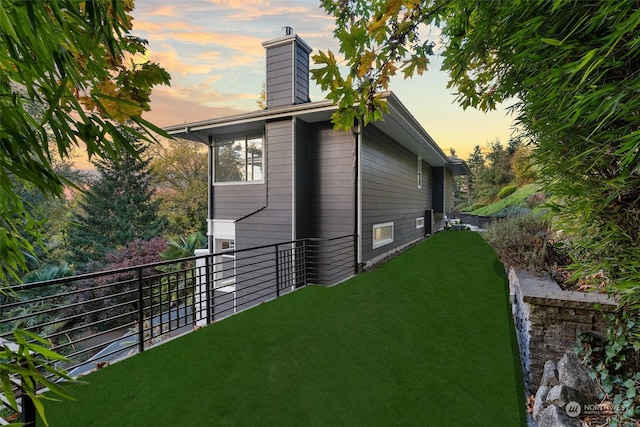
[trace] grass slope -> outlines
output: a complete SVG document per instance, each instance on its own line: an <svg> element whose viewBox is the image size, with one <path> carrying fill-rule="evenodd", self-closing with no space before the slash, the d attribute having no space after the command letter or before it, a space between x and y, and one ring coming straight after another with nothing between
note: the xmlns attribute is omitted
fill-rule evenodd
<svg viewBox="0 0 640 427"><path fill-rule="evenodd" d="M443 231L372 272L365 273L332 288L309 287L179 338L85 377L90 384L71 388L78 402L51 402L46 405L50 426L392 426L525 426L524 397L504 270L493 251L477 233Z"/></svg>
<svg viewBox="0 0 640 427"><path fill-rule="evenodd" d="M527 199L534 194L541 191L540 185L536 183L531 183L518 188L515 192L501 200L486 206L482 207L470 212L472 214L486 216L490 216L496 214L508 206L526 206Z"/></svg>

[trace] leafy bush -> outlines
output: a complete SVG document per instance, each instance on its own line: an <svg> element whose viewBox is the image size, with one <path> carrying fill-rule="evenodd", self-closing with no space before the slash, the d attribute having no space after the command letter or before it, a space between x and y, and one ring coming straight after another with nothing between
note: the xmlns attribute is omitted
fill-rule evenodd
<svg viewBox="0 0 640 427"><path fill-rule="evenodd" d="M89 324L102 321L102 328L121 326L120 324L111 324L109 319L117 319L121 323L126 322L122 315L132 312L132 307L136 309L138 301L131 296L138 290L138 283L133 280L137 277L136 272L130 270L83 280L73 284L74 290L82 291L75 294L69 299L69 308L65 316L76 316L80 324ZM141 266L161 261L160 253L166 249L166 240L158 236L148 241L136 240L112 252L107 256L105 266L98 263L84 265L88 272L118 270L136 266ZM156 270L144 269L147 275L159 272ZM105 309L111 307L110 311Z"/></svg>
<svg viewBox="0 0 640 427"><path fill-rule="evenodd" d="M503 199L508 196L512 194L517 190L518 186L516 185L507 185L500 190L497 195L499 199Z"/></svg>
<svg viewBox="0 0 640 427"><path fill-rule="evenodd" d="M596 374L597 379L606 395L606 401L611 403L614 410L608 425L613 426L633 426L640 421L640 368L640 343L637 339L640 335L640 319L637 312L632 310L625 310L616 315L612 314L606 314L608 326L606 341L586 332L580 336L575 351Z"/></svg>
<svg viewBox="0 0 640 427"><path fill-rule="evenodd" d="M198 231L189 235L186 239L181 235L174 239L170 239L167 243L167 248L158 255L164 260L173 260L182 258L186 258L194 256L195 250L207 247L207 237Z"/></svg>
<svg viewBox="0 0 640 427"><path fill-rule="evenodd" d="M23 277L23 283L31 283L56 279L60 278L73 276L75 272L74 268L64 261L63 263L57 265L49 264L36 270L30 272Z"/></svg>
<svg viewBox="0 0 640 427"><path fill-rule="evenodd" d="M23 405L25 396L29 397L43 422L48 426L43 404L44 400L58 400L53 397L68 399L74 399L57 380L63 379L67 384L78 383L63 370L59 368L59 363L69 361L64 357L50 350L48 342L32 332L18 329L13 332L13 342L8 341L0 347L0 386L3 398L0 409L5 409L8 414L16 416L21 413L22 408L18 405L19 397L14 390L12 381L15 376L21 376L21 396ZM49 389L48 396L40 392L44 387Z"/></svg>
<svg viewBox="0 0 640 427"><path fill-rule="evenodd" d="M551 231L548 221L539 215L532 214L509 217L495 222L489 225L484 235L487 241L493 246L501 260L507 265L536 272L545 271L547 266L547 259L553 249L549 247Z"/></svg>
<svg viewBox="0 0 640 427"><path fill-rule="evenodd" d="M498 212L492 215L493 217L500 218L513 217L520 216L524 216L528 215L531 211L529 208L517 205L507 205L502 209Z"/></svg>

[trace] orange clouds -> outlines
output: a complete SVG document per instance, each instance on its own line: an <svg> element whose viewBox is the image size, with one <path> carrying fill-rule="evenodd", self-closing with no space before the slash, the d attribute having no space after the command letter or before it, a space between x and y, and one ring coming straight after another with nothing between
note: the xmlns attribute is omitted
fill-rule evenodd
<svg viewBox="0 0 640 427"><path fill-rule="evenodd" d="M135 19L133 33L149 40L150 46L147 57L163 66L172 76L171 87L156 88L151 98L152 111L144 114L145 118L160 126L165 126L231 115L259 109L256 103L265 77L265 52L261 42L284 36L283 26L290 26L316 51L330 49L340 57L337 41L333 37L335 21L327 16L317 0L297 0L295 2L272 0L154 0L139 3L133 13ZM449 76L439 71L441 59L434 55L428 72L409 81L395 78L390 87L446 152L448 147L455 147L460 157L466 158L473 145L484 145L498 136L504 143L509 139L512 118L505 116L504 111L485 114L473 111L464 111L453 102L455 97L446 86ZM425 39L436 42L436 52L441 50L439 29L420 26L420 33ZM318 100L324 97L319 87L311 82L311 99Z"/></svg>

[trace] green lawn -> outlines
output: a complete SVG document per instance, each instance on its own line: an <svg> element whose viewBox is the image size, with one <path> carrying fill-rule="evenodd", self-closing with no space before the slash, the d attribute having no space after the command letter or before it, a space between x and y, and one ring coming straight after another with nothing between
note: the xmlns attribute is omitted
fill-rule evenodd
<svg viewBox="0 0 640 427"><path fill-rule="evenodd" d="M71 388L78 401L46 404L51 427L88 426L417 426L525 426L524 395L508 300L508 285L502 264L479 234L471 232L441 232L379 268L331 288L308 287L162 345L85 377L90 384Z"/></svg>

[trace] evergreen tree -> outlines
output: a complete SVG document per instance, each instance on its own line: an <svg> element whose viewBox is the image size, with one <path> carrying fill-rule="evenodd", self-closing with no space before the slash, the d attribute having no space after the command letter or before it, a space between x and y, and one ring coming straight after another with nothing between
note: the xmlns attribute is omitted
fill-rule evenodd
<svg viewBox="0 0 640 427"><path fill-rule="evenodd" d="M481 149L479 145L475 145L473 152L469 156L467 160L467 164L471 172L470 176L467 177L467 187L468 196L467 203L470 207L475 200L475 195L477 187L477 182L480 175L485 168L486 169L484 156Z"/></svg>
<svg viewBox="0 0 640 427"><path fill-rule="evenodd" d="M90 187L79 204L79 210L75 215L75 224L70 233L70 240L74 249L76 260L81 262L98 261L108 253L137 239L146 240L158 235L166 222L164 218L158 214L160 200L153 198L155 191L151 184L151 174L149 168L150 159L136 157L124 149L116 160L104 159L94 163L100 177ZM138 145L137 149L143 154L147 148L146 144L133 143Z"/></svg>
<svg viewBox="0 0 640 427"><path fill-rule="evenodd" d="M133 1L100 1L82 2L69 0L41 1L4 0L0 9L0 112L2 124L0 129L0 209L2 213L0 227L0 285L5 288L11 280L18 280L27 267L27 260L34 256L40 243L34 247L33 241L42 240L42 229L38 221L31 217L21 198L21 188L26 187L47 197L61 197L68 182L65 176L58 173L52 161L54 152L63 160L72 158L74 146L84 145L89 159L109 158L123 149L136 153L121 129L136 133L140 139L154 140L154 134L164 134L160 129L144 120L140 115L150 109L150 97L153 86L169 83L170 77L158 64L145 60L147 41L132 34L132 19Z"/></svg>
<svg viewBox="0 0 640 427"><path fill-rule="evenodd" d="M511 170L509 150L505 149L501 142L497 139L489 144L489 151L485 158L489 163L485 180L488 184L497 187L501 187L510 182L513 178L513 174Z"/></svg>
<svg viewBox="0 0 640 427"><path fill-rule="evenodd" d="M481 149L479 145L476 145L473 151L468 158L467 163L472 172L473 175L477 175L481 170L485 168L485 161L484 156Z"/></svg>

